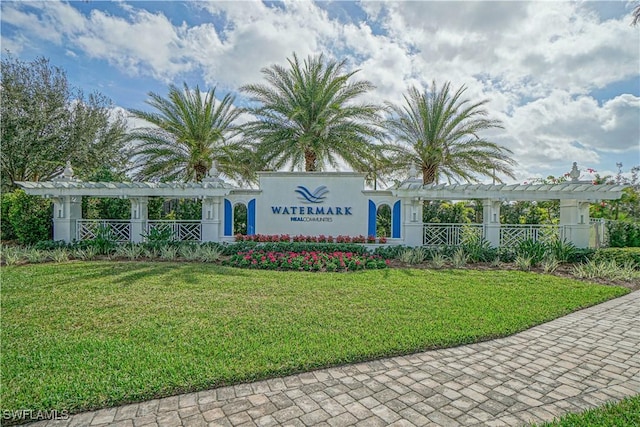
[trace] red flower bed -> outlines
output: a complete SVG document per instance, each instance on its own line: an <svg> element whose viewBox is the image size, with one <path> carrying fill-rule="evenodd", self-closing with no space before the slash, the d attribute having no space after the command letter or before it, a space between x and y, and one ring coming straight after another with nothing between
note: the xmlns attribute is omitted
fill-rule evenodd
<svg viewBox="0 0 640 427"><path fill-rule="evenodd" d="M282 252L258 250L248 250L231 256L227 264L234 267L279 270L316 271L351 271L367 269L379 269L388 267L389 261L377 255L362 255L349 252L342 252L338 251L329 253L312 251L292 252Z"/></svg>

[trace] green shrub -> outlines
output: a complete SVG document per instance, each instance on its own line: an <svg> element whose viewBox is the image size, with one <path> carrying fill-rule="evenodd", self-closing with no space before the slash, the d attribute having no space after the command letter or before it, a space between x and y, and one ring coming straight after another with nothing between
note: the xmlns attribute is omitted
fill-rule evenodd
<svg viewBox="0 0 640 427"><path fill-rule="evenodd" d="M612 247L640 247L640 223L620 221L608 221L606 225L609 236L609 245Z"/></svg>
<svg viewBox="0 0 640 427"><path fill-rule="evenodd" d="M105 224L101 224L97 226L94 239L87 241L87 244L97 249L98 253L102 255L108 255L112 253L116 248L117 244L115 236L108 225Z"/></svg>
<svg viewBox="0 0 640 427"><path fill-rule="evenodd" d="M514 262L517 256L515 249L510 247L500 247L498 250L498 258L501 262L508 263Z"/></svg>
<svg viewBox="0 0 640 427"><path fill-rule="evenodd" d="M57 241L51 240L42 240L35 243L32 247L33 249L42 250L48 251L60 248L64 248L68 246L66 242L62 240Z"/></svg>
<svg viewBox="0 0 640 427"><path fill-rule="evenodd" d="M469 262L489 262L495 259L498 253L496 249L491 246L490 242L480 235L469 233L463 240L461 247L467 256Z"/></svg>
<svg viewBox="0 0 640 427"><path fill-rule="evenodd" d="M145 248L150 249L157 250L175 241L175 232L171 228L167 227L166 228L160 227L155 227L150 229L148 233L143 233L142 236L144 240L144 244Z"/></svg>
<svg viewBox="0 0 640 427"><path fill-rule="evenodd" d="M9 219L9 212L11 204L13 197L13 193L6 193L1 195L0 202L0 240L6 241L11 240L15 240L17 237Z"/></svg>
<svg viewBox="0 0 640 427"><path fill-rule="evenodd" d="M386 259L398 259L401 253L407 249L407 246L397 245L387 245L385 246L380 246L375 249L373 253L382 257Z"/></svg>
<svg viewBox="0 0 640 427"><path fill-rule="evenodd" d="M109 198L103 198L83 197L82 202L82 217L88 219L106 219L125 220L130 218L131 212L130 201L125 199Z"/></svg>
<svg viewBox="0 0 640 427"><path fill-rule="evenodd" d="M592 259L596 251L595 249L589 248L577 248L570 257L567 262L570 263L583 263L587 262Z"/></svg>
<svg viewBox="0 0 640 427"><path fill-rule="evenodd" d="M550 255L556 260L561 263L566 262L570 262L571 259L575 257L577 249L573 243L565 240L561 240L557 239L547 243L547 250Z"/></svg>
<svg viewBox="0 0 640 427"><path fill-rule="evenodd" d="M30 196L20 189L3 195L3 212L6 208L8 221L12 230L8 230L7 233L13 233L19 243L28 245L36 243L43 240L49 240L52 236L52 205L50 201L37 196Z"/></svg>
<svg viewBox="0 0 640 427"><path fill-rule="evenodd" d="M545 257L547 250L546 244L540 241L536 241L532 239L527 239L520 242L516 247L516 255L525 258L529 258L532 266L535 266L542 262Z"/></svg>
<svg viewBox="0 0 640 427"><path fill-rule="evenodd" d="M640 248L633 247L635 248L606 248L598 249L593 256L593 260L597 262L604 261L609 261L613 260L618 266L629 265L633 265L635 269L640 269Z"/></svg>

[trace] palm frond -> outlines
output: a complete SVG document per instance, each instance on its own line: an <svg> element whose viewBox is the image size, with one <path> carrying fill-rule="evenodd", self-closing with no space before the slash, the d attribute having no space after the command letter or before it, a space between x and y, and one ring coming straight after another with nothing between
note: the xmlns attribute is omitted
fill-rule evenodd
<svg viewBox="0 0 640 427"><path fill-rule="evenodd" d="M488 113L485 107L487 100L474 102L463 97L467 87L462 86L453 92L448 81L440 89L434 80L429 90L423 93L415 87L410 87L402 105L387 104L387 110L392 116L385 121L385 126L398 145L394 155L395 162L413 162L422 169L424 184L438 182L442 177L450 182L477 181L478 176L495 176L496 172L510 177L514 176L511 167L515 163L508 155L513 153L507 148L484 139L481 135L484 131L503 127L500 121L488 119ZM408 168L408 163L403 164Z"/></svg>
<svg viewBox="0 0 640 427"><path fill-rule="evenodd" d="M292 168L303 167L307 170L320 170L329 165L337 165L339 157L355 169L359 169L370 155L371 141L381 135L374 125L378 119L379 107L355 103L355 99L373 88L372 84L366 81L349 82L357 71L345 72L346 62L327 60L321 55L310 57L301 62L295 54L288 60L289 68L273 65L262 70L267 83L247 85L241 88L258 106L248 110L257 118L244 126L244 135L257 141L257 152L272 168L279 169L288 164Z"/></svg>
<svg viewBox="0 0 640 427"><path fill-rule="evenodd" d="M233 123L242 111L234 107L235 98L227 93L220 101L216 97L216 87L203 94L197 85L192 91L185 82L181 89L174 85L169 86L168 96L165 98L153 92L149 93L147 104L156 111L150 112L133 109L128 112L134 117L146 121L150 125L133 129L128 136L128 140L138 142L133 150L134 162L133 168L138 171L138 177L143 179L172 180L201 180L214 161L218 161L218 169L230 176L237 175L240 170L237 166L238 159L233 158L230 153L240 156L245 156L248 149L245 144L229 143L239 132ZM252 173L245 171L248 178Z"/></svg>

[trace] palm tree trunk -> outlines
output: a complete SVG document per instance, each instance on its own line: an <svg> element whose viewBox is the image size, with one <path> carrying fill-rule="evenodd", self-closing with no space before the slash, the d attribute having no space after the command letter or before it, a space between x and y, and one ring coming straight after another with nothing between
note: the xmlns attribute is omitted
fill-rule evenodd
<svg viewBox="0 0 640 427"><path fill-rule="evenodd" d="M433 184L435 182L436 178L436 169L437 169L436 165L429 164L431 165L422 165L423 185L429 184Z"/></svg>
<svg viewBox="0 0 640 427"><path fill-rule="evenodd" d="M208 169L205 164L200 163L194 166L195 176L195 180L196 182L200 182L205 178L208 171Z"/></svg>
<svg viewBox="0 0 640 427"><path fill-rule="evenodd" d="M317 167L316 163L317 159L316 153L310 150L305 150L305 171L309 172L312 171L316 171Z"/></svg>

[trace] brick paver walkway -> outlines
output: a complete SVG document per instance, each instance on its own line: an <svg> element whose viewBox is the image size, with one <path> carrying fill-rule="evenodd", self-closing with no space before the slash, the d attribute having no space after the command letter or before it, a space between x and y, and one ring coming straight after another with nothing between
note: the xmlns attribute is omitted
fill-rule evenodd
<svg viewBox="0 0 640 427"><path fill-rule="evenodd" d="M386 425L409 426L505 425L514 426L551 419L568 412L577 412L628 396L640 393L640 291L532 328L510 337L476 344L321 370L287 377L188 394L75 415L68 420L40 422L36 426L118 426L123 427L156 426L267 426L281 425L304 426L379 426Z"/></svg>

